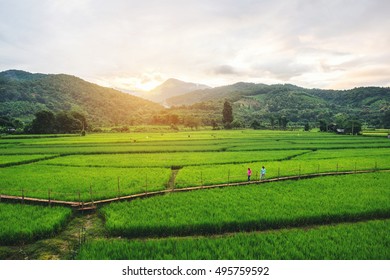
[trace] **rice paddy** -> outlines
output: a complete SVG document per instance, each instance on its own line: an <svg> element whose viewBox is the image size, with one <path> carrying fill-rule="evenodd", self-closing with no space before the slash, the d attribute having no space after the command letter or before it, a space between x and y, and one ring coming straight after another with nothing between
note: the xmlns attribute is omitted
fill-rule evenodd
<svg viewBox="0 0 390 280"><path fill-rule="evenodd" d="M31 137L18 136L0 138L0 198L8 195L75 202L88 202L136 194L218 184L230 184L227 188L167 193L163 195L123 202L116 202L98 209L97 213L104 221L104 231L111 237L87 240L78 251L78 259L389 259L389 248L390 184L390 141L382 135L359 136L337 135L317 132L233 130L229 131L191 131L159 133L146 132L91 134L84 136L55 135ZM10 204L0 200L1 218L0 251L8 244L26 244L56 234L65 227L71 216L71 209L65 208ZM251 181L258 181L262 165L266 167L266 179L300 175L347 171L356 172L365 170L371 173L321 177L309 179L268 183L260 181L256 184L235 186L231 184L247 181L247 169L252 168Z"/></svg>
<svg viewBox="0 0 390 280"><path fill-rule="evenodd" d="M71 209L59 207L53 207L53 208L31 205L11 204L1 203L0 206L1 219L0 226L0 245L17 244L22 244L53 235L63 228L71 215Z"/></svg>

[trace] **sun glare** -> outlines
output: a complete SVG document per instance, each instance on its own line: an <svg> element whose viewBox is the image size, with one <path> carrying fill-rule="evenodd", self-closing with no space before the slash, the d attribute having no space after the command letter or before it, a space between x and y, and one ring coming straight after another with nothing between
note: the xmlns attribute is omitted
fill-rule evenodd
<svg viewBox="0 0 390 280"><path fill-rule="evenodd" d="M161 84L161 83L162 82L153 80L153 81L144 82L144 83L141 81L136 84L136 88L141 90L144 91L148 91L152 90L157 87L157 86Z"/></svg>
<svg viewBox="0 0 390 280"><path fill-rule="evenodd" d="M96 79L93 81L102 86L107 87L119 89L127 91L149 91L155 88L163 82L161 80L146 78L130 77L105 77L107 78L96 80Z"/></svg>

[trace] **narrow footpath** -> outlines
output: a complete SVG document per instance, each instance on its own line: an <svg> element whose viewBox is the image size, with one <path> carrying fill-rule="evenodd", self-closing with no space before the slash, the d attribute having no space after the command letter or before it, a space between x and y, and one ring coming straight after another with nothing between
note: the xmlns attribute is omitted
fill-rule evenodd
<svg viewBox="0 0 390 280"><path fill-rule="evenodd" d="M30 204L37 204L49 206L59 206L70 207L83 213L88 213L96 209L96 207L104 205L109 203L121 201L130 201L139 198L145 198L175 192L184 192L197 190L217 188L238 186L269 183L282 181L293 180L308 179L317 177L342 175L370 173L377 172L390 172L390 169L380 170L373 169L371 170L341 171L311 174L293 175L261 180L248 181L219 184L180 188L175 188L175 180L178 170L173 170L169 181L165 190L140 193L126 196L123 196L89 202L67 201L53 200L28 197L25 197L0 194L0 201L11 202L16 202Z"/></svg>

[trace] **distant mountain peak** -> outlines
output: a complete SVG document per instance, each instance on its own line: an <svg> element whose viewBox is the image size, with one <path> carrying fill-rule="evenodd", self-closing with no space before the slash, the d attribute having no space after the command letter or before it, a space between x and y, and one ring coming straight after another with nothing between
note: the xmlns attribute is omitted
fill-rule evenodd
<svg viewBox="0 0 390 280"><path fill-rule="evenodd" d="M168 79L163 83L187 83L185 82L184 82L178 79L174 78L170 78Z"/></svg>
<svg viewBox="0 0 390 280"><path fill-rule="evenodd" d="M206 85L196 83L186 82L174 78L170 78L149 92L145 97L153 101L163 103L166 99L180 95L182 95L194 91L202 89L207 89L212 88Z"/></svg>

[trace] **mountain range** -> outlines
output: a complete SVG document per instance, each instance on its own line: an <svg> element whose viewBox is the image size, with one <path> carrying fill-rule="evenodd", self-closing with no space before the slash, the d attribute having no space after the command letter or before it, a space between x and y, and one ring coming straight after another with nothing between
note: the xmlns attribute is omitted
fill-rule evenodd
<svg viewBox="0 0 390 280"><path fill-rule="evenodd" d="M310 89L288 84L270 85L239 82L235 84L213 88L200 84L184 82L176 79L169 79L151 91L142 95L143 99L114 89L98 86L71 75L34 74L17 70L0 71L0 116L7 116L27 122L31 121L35 112L46 109L54 112L65 111L76 111L85 114L89 122L97 126L128 125L150 123L157 119L161 120L160 116L176 115L175 119L179 119L182 124L190 117L194 117L206 124L213 122L220 123L223 103L226 99L232 104L235 118L245 126L254 121L267 122L272 118L285 117L292 123L302 124L307 122L314 123L322 119L329 121L339 118L354 118L373 126L380 126L382 117L385 112L390 110L390 89L381 87L364 87L347 90L332 90ZM167 125L173 117L166 117Z"/></svg>
<svg viewBox="0 0 390 280"><path fill-rule="evenodd" d="M192 106L200 103L213 104L220 103L224 100L228 100L233 103L237 113L244 120L250 121L254 116L261 119L282 116L286 116L291 122L315 122L321 119L331 121L337 115L343 114L346 117L357 119L370 125L379 125L383 113L390 110L390 88L376 87L362 87L349 90L333 90L311 89L304 88L289 84L279 85L271 85L247 83L240 82L232 85L195 91L183 95L170 98L165 101L171 106Z"/></svg>
<svg viewBox="0 0 390 280"><path fill-rule="evenodd" d="M49 74L33 74L28 72L16 70L9 70L0 73L0 115L7 116L19 119L25 122L31 121L37 111L44 110L49 110L54 112L65 111L76 111L85 114L89 122L98 126L108 126L127 123L144 123L152 113L162 110L162 105L112 89L99 86L88 82L74 76L62 74L55 75Z"/></svg>

